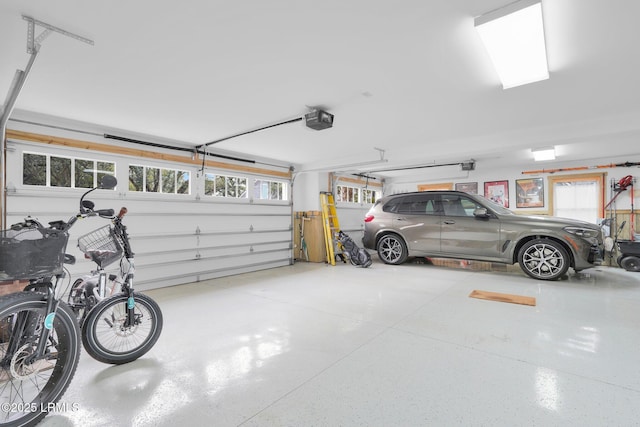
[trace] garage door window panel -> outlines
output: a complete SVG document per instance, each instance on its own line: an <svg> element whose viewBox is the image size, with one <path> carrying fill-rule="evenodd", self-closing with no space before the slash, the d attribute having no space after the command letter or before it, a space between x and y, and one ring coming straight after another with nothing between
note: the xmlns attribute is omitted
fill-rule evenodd
<svg viewBox="0 0 640 427"><path fill-rule="evenodd" d="M157 168L153 168L147 167L145 174L145 191L154 193L159 191L160 175L160 170Z"/></svg>
<svg viewBox="0 0 640 427"><path fill-rule="evenodd" d="M43 155L24 153L23 158L23 184L28 185L43 186L47 186L47 156Z"/></svg>
<svg viewBox="0 0 640 427"><path fill-rule="evenodd" d="M190 172L173 169L134 165L129 165L129 191L140 192L170 194L190 194Z"/></svg>
<svg viewBox="0 0 640 427"><path fill-rule="evenodd" d="M65 187L70 188L72 185L72 162L70 158L56 157L52 156L50 159L51 171L51 183L50 183L52 187Z"/></svg>
<svg viewBox="0 0 640 427"><path fill-rule="evenodd" d="M81 188L85 189L97 186L102 176L106 174L115 175L115 163L111 162L106 162L89 159L82 159L44 154L23 152L23 169L22 184L30 186L44 186L62 188Z"/></svg>
<svg viewBox="0 0 640 427"><path fill-rule="evenodd" d="M363 189L362 192L362 199L365 204L371 204L375 203L378 199L379 198L378 193L376 190L367 189Z"/></svg>
<svg viewBox="0 0 640 427"><path fill-rule="evenodd" d="M241 177L216 174L205 174L205 195L209 196L229 198L248 198L247 189L247 177Z"/></svg>
<svg viewBox="0 0 640 427"><path fill-rule="evenodd" d="M75 188L94 188L94 176L93 172L95 168L94 162L90 160L80 159L76 159L75 164Z"/></svg>
<svg viewBox="0 0 640 427"><path fill-rule="evenodd" d="M176 190L177 194L190 194L190 172L186 171L176 171Z"/></svg>
<svg viewBox="0 0 640 427"><path fill-rule="evenodd" d="M256 179L254 182L254 189L253 198L259 200L288 200L288 188L287 183L278 181L272 181L268 180Z"/></svg>

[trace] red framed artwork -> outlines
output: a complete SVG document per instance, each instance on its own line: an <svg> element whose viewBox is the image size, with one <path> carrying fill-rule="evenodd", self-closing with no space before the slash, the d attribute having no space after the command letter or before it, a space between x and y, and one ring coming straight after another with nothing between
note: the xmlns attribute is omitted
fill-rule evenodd
<svg viewBox="0 0 640 427"><path fill-rule="evenodd" d="M509 193L508 182L506 179L501 181L492 181L484 183L484 197L506 208L510 207L509 206Z"/></svg>

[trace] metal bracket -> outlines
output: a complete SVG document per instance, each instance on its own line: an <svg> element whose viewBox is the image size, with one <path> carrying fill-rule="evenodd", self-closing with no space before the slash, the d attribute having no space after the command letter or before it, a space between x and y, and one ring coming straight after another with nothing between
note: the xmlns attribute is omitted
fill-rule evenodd
<svg viewBox="0 0 640 427"><path fill-rule="evenodd" d="M23 87L38 54L41 44L51 32L56 32L94 46L94 41L61 29L28 16L22 14L22 18L28 22L27 41L27 51L30 55L29 60L24 70L17 70L4 103L0 108L0 165L4 165L6 161L5 155L6 139L6 125L10 115L12 114L16 101ZM0 229L4 227L7 219L6 200L6 171L0 171ZM44 28L44 31L36 37L35 32L36 25Z"/></svg>
<svg viewBox="0 0 640 427"><path fill-rule="evenodd" d="M38 51L42 42L53 32L56 32L91 45L95 45L93 41L89 39L67 31L46 23L22 14L22 18L28 22L27 45L27 53L32 54ZM45 29L39 36L35 37L35 27L36 25Z"/></svg>

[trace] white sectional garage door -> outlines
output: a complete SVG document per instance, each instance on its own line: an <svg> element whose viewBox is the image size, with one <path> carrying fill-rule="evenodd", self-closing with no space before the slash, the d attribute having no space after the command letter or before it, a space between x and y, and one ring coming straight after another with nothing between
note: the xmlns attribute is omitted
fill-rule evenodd
<svg viewBox="0 0 640 427"><path fill-rule="evenodd" d="M26 216L32 216L44 223L61 219L66 220L78 210L78 202L85 189L74 187L85 185L73 170L93 163L94 169L113 168L119 184L115 190L97 190L88 196L98 209L127 207L128 213L123 222L128 227L136 264L136 288L145 290L292 264L292 207L290 195L290 182L283 170L245 167L229 164L234 167L226 170L223 163L215 162L215 167L207 166L203 171L200 165L71 148L9 137L7 160L7 224L19 223ZM95 266L84 258L76 246L78 237L109 222L103 218L90 218L78 222L72 229L67 252L76 256L78 262L69 268L72 278L85 274ZM148 185L137 190L130 171L132 167L143 166L146 178L162 175L161 191ZM31 155L45 165L47 177L33 177L33 171L25 171L25 155ZM71 166L71 184L50 175L57 175L56 168L64 168ZM182 183L166 184L177 176L182 178Z"/></svg>

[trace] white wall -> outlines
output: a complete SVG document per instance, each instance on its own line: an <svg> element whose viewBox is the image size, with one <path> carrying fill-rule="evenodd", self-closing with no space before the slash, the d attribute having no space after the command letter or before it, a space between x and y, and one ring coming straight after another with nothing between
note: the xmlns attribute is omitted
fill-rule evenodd
<svg viewBox="0 0 640 427"><path fill-rule="evenodd" d="M319 196L320 192L327 191L335 192L335 188L329 188L329 173L325 172L306 172L295 175L293 187L293 211L321 211ZM370 208L372 204L336 202L336 208L341 230L349 234L359 245L361 240L364 227L364 219L365 215ZM356 185L347 183L347 185Z"/></svg>
<svg viewBox="0 0 640 427"><path fill-rule="evenodd" d="M293 208L293 212L306 211L317 211L321 210L320 205L319 195L321 191L328 191L328 172L306 172L298 173L294 172L293 186L292 190Z"/></svg>
<svg viewBox="0 0 640 427"><path fill-rule="evenodd" d="M484 182L507 180L509 188L509 209L519 213L537 212L549 210L549 191L547 178L551 176L556 177L566 175L573 175L589 173L606 173L605 181L607 186L605 194L605 204L612 198L610 186L612 180L616 182L628 174L640 179L640 167L595 167L605 165L623 163L627 161L637 161L638 159L603 158L593 160L592 164L578 164L569 162L563 163L554 162L553 164L543 162L537 163L532 162L529 168L515 167L507 165L501 168L484 169L481 161L477 163L474 171L462 171L460 166L437 167L418 170L413 174L399 178L390 178L386 180L385 195L406 192L417 191L418 184L453 183L459 183L478 182L478 194L484 194ZM544 207L532 208L516 208L516 180L542 177L544 182ZM628 210L631 206L631 191L624 191L616 198L616 208L620 210ZM553 173L523 174L523 171L534 170L568 168L577 168L586 166L590 168L571 171L560 171ZM640 187L634 191L634 204L636 210L640 209Z"/></svg>

